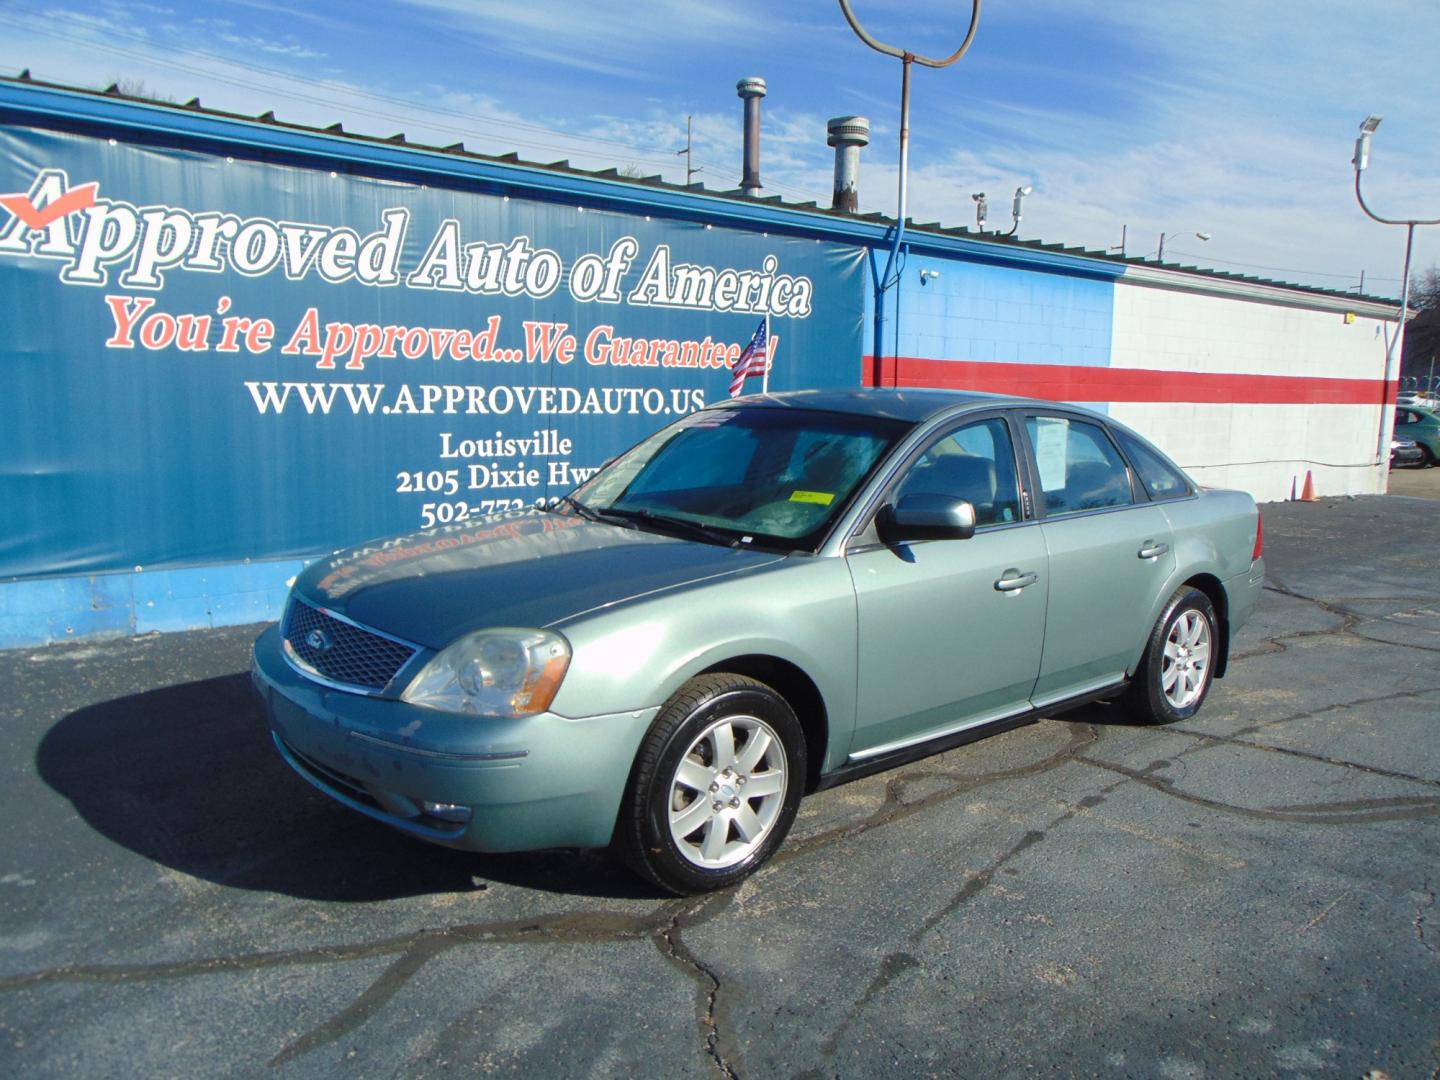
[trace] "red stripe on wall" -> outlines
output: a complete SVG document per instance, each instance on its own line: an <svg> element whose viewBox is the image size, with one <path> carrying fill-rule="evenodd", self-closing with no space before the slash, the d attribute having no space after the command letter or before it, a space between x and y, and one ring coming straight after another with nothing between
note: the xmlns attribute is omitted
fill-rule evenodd
<svg viewBox="0 0 1440 1080"><path fill-rule="evenodd" d="M1377 405L1383 401L1394 402L1399 383L1367 379L1215 373L1066 365L936 360L912 357L884 358L865 357L865 385L962 389L1079 402L1113 402Z"/></svg>

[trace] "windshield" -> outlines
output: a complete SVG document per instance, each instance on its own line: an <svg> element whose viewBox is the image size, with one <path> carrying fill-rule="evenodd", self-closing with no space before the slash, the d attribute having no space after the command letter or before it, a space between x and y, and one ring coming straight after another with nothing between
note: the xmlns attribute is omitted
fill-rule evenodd
<svg viewBox="0 0 1440 1080"><path fill-rule="evenodd" d="M575 492L575 499L591 510L661 528L678 524L685 534L721 542L813 550L891 446L911 427L896 420L810 410L743 407L702 411L669 426L630 450Z"/></svg>

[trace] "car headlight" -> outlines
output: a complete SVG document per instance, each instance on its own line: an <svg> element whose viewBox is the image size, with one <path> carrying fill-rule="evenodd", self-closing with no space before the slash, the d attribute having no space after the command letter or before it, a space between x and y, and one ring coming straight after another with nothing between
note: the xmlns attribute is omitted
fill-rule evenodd
<svg viewBox="0 0 1440 1080"><path fill-rule="evenodd" d="M434 656L401 696L408 703L447 711L512 718L531 715L548 709L558 690L571 658L569 643L557 633L539 629L494 628L467 634Z"/></svg>

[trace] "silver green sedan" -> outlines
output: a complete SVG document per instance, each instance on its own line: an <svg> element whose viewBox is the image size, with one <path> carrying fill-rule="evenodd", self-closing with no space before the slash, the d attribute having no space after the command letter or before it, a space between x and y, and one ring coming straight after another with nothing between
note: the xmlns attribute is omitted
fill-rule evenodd
<svg viewBox="0 0 1440 1080"><path fill-rule="evenodd" d="M283 621L256 641L253 669L279 753L305 779L343 804L423 840L483 852L609 845L638 872L665 889L686 894L733 885L759 867L782 843L804 794L1100 699L1112 699L1140 723L1191 717L1225 668L1229 640L1252 611L1262 584L1261 525L1253 500L1242 492L1201 489L1151 444L1100 414L1047 402L930 390L784 393L735 400L687 416L642 442L549 509L469 521L343 551L313 563L296 581Z"/></svg>

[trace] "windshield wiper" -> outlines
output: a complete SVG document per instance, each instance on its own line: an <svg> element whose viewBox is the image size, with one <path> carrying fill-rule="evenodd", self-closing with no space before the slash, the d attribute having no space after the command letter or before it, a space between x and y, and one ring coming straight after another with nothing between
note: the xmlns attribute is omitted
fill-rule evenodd
<svg viewBox="0 0 1440 1080"><path fill-rule="evenodd" d="M606 513L666 529L680 530L706 542L729 547L736 547L740 545L740 539L728 531L683 518L657 513L648 509L612 508Z"/></svg>
<svg viewBox="0 0 1440 1080"><path fill-rule="evenodd" d="M619 515L598 511L568 494L559 498L558 502L571 508L581 517L589 521L634 528L633 525L621 519Z"/></svg>

